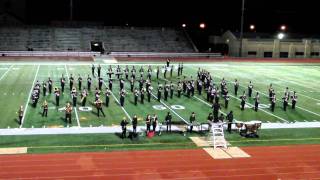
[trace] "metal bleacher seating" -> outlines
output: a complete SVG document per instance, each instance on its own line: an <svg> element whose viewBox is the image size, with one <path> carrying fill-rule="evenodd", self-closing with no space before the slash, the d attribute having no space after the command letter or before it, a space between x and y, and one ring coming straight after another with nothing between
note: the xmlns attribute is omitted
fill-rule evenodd
<svg viewBox="0 0 320 180"><path fill-rule="evenodd" d="M194 52L191 44L180 30L169 28L149 28L111 27L80 27L75 28L67 27L29 26L25 26L21 27L0 27L0 50L5 51L25 51L31 48L34 51L90 51L90 41L97 41L102 42L106 51L113 52Z"/></svg>

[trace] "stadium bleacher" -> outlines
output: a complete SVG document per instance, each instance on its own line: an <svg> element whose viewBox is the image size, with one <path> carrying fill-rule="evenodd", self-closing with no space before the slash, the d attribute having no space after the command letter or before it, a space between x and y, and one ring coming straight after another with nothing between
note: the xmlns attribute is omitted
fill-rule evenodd
<svg viewBox="0 0 320 180"><path fill-rule="evenodd" d="M90 42L95 41L103 42L105 50L108 52L124 51L129 52L131 51L136 52L195 52L191 44L181 31L171 28L152 28L104 27L85 27L79 28L57 27L50 27L46 26L40 27L27 26L23 27L2 27L0 30L0 49L7 51L24 51L28 50L39 51L91 51Z"/></svg>

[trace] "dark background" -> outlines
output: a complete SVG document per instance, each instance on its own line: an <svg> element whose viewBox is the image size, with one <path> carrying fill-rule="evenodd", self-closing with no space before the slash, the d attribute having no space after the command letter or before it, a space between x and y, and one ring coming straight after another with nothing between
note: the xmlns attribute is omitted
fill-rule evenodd
<svg viewBox="0 0 320 180"><path fill-rule="evenodd" d="M73 21L101 22L108 26L154 26L158 27L167 26L180 28L182 23L186 23L188 32L200 42L207 42L208 35L218 35L227 30L236 31L240 31L241 0L151 0L147 1L141 0L132 0L128 1L122 0L73 0ZM287 25L287 33L314 34L318 34L320 30L318 23L320 15L319 11L319 7L316 0L297 1L293 0L289 1L285 0L245 0L245 13L244 32L249 31L249 25L253 23L256 27L256 32L265 32L270 34L274 34L278 32L281 25ZM21 18L27 24L49 24L53 21L68 21L70 16L70 0L0 0L4 2L5 10L9 12L13 7L20 6L25 6L17 9L25 9ZM200 29L198 24L202 22L206 23L206 29Z"/></svg>
<svg viewBox="0 0 320 180"><path fill-rule="evenodd" d="M119 0L112 1L108 0L73 0L74 12L74 21L100 21L107 25L123 25L128 24L134 26L181 26L182 23L186 23L189 28L198 27L200 22L205 22L208 28L214 32L218 33L223 30L229 29L235 31L240 29L241 0L195 0L191 1L171 0L151 0L147 1L133 0L129 1ZM319 8L316 1L308 0L304 1L264 0L246 0L245 17L245 30L249 30L249 24L256 24L257 31L266 32L272 32L277 31L280 25L286 24L291 32L312 33L317 33L319 30L318 24ZM46 24L53 20L69 20L69 10L70 0L27 0L26 4L26 21L30 24Z"/></svg>

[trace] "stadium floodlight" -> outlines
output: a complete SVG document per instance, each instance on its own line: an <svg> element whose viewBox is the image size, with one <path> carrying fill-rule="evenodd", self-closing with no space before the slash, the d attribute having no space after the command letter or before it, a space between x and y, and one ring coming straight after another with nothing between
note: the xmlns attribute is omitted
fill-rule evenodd
<svg viewBox="0 0 320 180"><path fill-rule="evenodd" d="M254 30L255 29L255 25L250 25L250 30Z"/></svg>
<svg viewBox="0 0 320 180"><path fill-rule="evenodd" d="M285 36L285 34L283 33L279 33L277 36L279 40L283 39Z"/></svg>
<svg viewBox="0 0 320 180"><path fill-rule="evenodd" d="M200 23L199 27L202 29L204 29L206 26L206 24L204 23Z"/></svg>
<svg viewBox="0 0 320 180"><path fill-rule="evenodd" d="M285 31L287 27L285 25L281 25L280 29L283 31Z"/></svg>
<svg viewBox="0 0 320 180"><path fill-rule="evenodd" d="M182 27L185 28L186 26L186 24L182 24Z"/></svg>

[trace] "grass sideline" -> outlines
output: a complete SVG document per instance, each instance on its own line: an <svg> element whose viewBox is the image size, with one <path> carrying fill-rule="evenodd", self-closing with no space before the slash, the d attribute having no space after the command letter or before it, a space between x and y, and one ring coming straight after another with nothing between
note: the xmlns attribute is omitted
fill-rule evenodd
<svg viewBox="0 0 320 180"><path fill-rule="evenodd" d="M179 133L164 133L160 136L156 136L152 138L141 137L137 140L125 139L121 139L118 134L96 134L62 135L42 135L20 136L2 136L0 140L0 148L15 147L28 147L28 153L49 153L72 152L93 152L116 151L138 150L171 149L184 149L199 148L188 138L191 136L202 136L207 134L189 133L185 136ZM303 129L284 129L262 130L259 132L260 138L249 139L241 137L238 133L234 132L231 134L225 133L226 139L230 142L232 146L269 146L286 145L309 144L320 144L320 132L318 128L307 128Z"/></svg>

